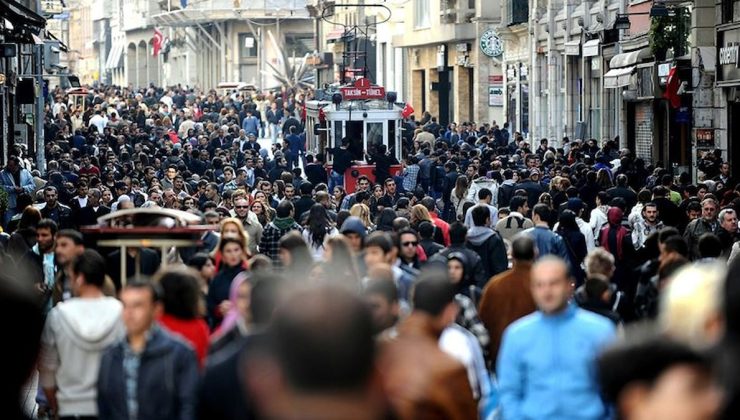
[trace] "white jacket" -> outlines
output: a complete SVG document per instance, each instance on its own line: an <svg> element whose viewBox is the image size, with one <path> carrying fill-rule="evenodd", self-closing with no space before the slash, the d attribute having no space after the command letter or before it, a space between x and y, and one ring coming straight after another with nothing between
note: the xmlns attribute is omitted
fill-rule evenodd
<svg viewBox="0 0 740 420"><path fill-rule="evenodd" d="M42 336L41 356L39 362L39 382L43 388L57 388L58 414L62 416L97 416L97 380L101 357L104 350L124 337L125 331L121 318L122 304L117 299L108 297L98 298L75 298L60 303L49 312Z"/></svg>

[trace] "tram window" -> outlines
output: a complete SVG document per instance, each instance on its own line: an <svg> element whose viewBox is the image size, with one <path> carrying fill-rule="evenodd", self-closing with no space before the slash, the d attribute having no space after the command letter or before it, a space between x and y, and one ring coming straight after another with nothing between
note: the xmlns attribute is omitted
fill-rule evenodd
<svg viewBox="0 0 740 420"><path fill-rule="evenodd" d="M334 121L332 124L333 135L334 135L333 143L332 147L340 147L342 138L343 138L342 121Z"/></svg>
<svg viewBox="0 0 740 420"><path fill-rule="evenodd" d="M377 147L383 143L383 123L367 123L367 150L372 153L376 151Z"/></svg>
<svg viewBox="0 0 740 420"><path fill-rule="evenodd" d="M388 138L389 146L388 148L391 156L401 158L401 156L397 156L396 151L397 142L396 135L396 121L390 120L388 123Z"/></svg>
<svg viewBox="0 0 740 420"><path fill-rule="evenodd" d="M363 139L363 121L346 121L346 137L349 138L350 142L349 150L354 160L364 160Z"/></svg>

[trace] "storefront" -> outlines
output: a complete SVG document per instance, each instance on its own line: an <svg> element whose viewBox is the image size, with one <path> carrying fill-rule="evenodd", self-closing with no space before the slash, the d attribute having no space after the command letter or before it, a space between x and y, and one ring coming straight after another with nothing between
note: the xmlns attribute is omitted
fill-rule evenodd
<svg viewBox="0 0 740 420"><path fill-rule="evenodd" d="M734 140L740 133L740 21L719 26L717 30L717 87L722 88L724 98L726 102L727 122L727 137L728 157L731 162L740 162L740 144L736 144ZM713 143L710 147L717 147Z"/></svg>

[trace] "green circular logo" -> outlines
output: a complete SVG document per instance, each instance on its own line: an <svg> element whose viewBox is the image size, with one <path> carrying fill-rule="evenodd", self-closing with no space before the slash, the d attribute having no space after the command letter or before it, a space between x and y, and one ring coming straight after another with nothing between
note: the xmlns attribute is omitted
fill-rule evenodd
<svg viewBox="0 0 740 420"><path fill-rule="evenodd" d="M497 57L503 55L503 42L495 30L491 29L488 29L481 35L480 44L481 49L484 54L490 57Z"/></svg>

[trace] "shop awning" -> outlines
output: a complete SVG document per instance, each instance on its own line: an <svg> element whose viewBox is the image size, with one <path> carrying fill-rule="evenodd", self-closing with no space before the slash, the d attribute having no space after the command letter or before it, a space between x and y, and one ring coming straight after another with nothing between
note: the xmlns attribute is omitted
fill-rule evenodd
<svg viewBox="0 0 740 420"><path fill-rule="evenodd" d="M594 39L585 42L583 46L582 56L586 57L599 56L599 51L600 39Z"/></svg>
<svg viewBox="0 0 740 420"><path fill-rule="evenodd" d="M335 42L343 37L345 32L344 27L340 27L334 29L325 35L325 40L328 42Z"/></svg>
<svg viewBox="0 0 740 420"><path fill-rule="evenodd" d="M633 66L643 59L653 56L649 48L643 48L643 49L625 53L617 54L610 60L609 67L612 69Z"/></svg>
<svg viewBox="0 0 740 420"><path fill-rule="evenodd" d="M24 26L39 30L46 26L46 19L19 3L13 0L0 0L0 17L4 18L12 24L16 30L17 30Z"/></svg>
<svg viewBox="0 0 740 420"><path fill-rule="evenodd" d="M110 51L106 60L105 69L114 69L122 66L121 60L122 62L123 47L124 47L123 43L119 42L118 43L114 43Z"/></svg>
<svg viewBox="0 0 740 420"><path fill-rule="evenodd" d="M635 66L628 66L630 67L625 67L613 69L609 70L604 76L604 88L618 88L630 85L630 78L632 74L635 69Z"/></svg>
<svg viewBox="0 0 740 420"><path fill-rule="evenodd" d="M567 56L580 56L580 46L581 44L579 40L577 40L573 41L565 42L564 47L564 54Z"/></svg>

